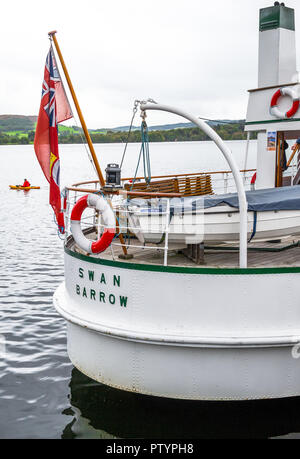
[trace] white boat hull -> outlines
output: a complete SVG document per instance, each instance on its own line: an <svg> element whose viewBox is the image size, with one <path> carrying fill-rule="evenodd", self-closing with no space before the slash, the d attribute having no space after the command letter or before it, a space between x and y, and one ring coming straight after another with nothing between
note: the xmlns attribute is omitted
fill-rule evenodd
<svg viewBox="0 0 300 459"><path fill-rule="evenodd" d="M161 397L197 400L214 400L218 401L235 400L270 399L281 397L290 397L299 395L299 388L295 385L289 386L288 377L299 384L300 370L300 362L297 361L292 370L290 364L292 348L288 347L276 348L266 348L232 349L181 347L140 343L132 341L115 339L76 325L68 323L68 353L73 364L82 372L93 379L119 389Z"/></svg>
<svg viewBox="0 0 300 459"><path fill-rule="evenodd" d="M299 288L300 280L300 268L234 270L230 269L176 268L108 261L77 254L67 250L65 257L66 282L59 287L54 296L54 303L57 310L68 321L68 352L71 360L78 369L95 380L120 389L162 397L199 400L241 400L292 397L300 395L300 312Z"/></svg>

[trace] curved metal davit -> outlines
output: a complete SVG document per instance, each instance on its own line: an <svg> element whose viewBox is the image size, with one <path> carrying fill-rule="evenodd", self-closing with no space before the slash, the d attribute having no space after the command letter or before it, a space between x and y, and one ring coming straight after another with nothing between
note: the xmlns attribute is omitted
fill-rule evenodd
<svg viewBox="0 0 300 459"><path fill-rule="evenodd" d="M237 190L239 202L240 222L240 238L239 242L240 246L240 268L242 269L247 268L247 211L248 207L247 202L246 195L241 174L235 160L232 155L231 151L226 145L219 135L207 124L203 121L192 115L182 110L170 106L146 102L142 102L140 106L142 111L155 110L164 111L178 115L188 120L197 126L211 138L220 150L225 158L233 174Z"/></svg>

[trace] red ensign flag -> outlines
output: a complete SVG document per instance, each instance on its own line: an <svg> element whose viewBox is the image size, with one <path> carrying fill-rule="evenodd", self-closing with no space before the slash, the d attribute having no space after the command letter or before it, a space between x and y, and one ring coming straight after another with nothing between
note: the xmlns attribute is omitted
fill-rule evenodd
<svg viewBox="0 0 300 459"><path fill-rule="evenodd" d="M60 182L60 165L58 145L58 129L57 124L73 117L72 111L67 98L58 70L52 46L51 46L47 56L44 74L44 79L42 89L42 95L34 142L34 147L36 155L44 174L50 185L50 190L49 201L55 213L60 232L63 234L65 230L64 219L64 215L61 209Z"/></svg>

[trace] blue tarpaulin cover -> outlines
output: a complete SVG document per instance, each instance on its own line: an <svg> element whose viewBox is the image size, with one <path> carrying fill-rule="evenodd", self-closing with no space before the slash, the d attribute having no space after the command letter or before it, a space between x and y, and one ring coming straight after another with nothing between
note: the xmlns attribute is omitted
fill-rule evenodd
<svg viewBox="0 0 300 459"><path fill-rule="evenodd" d="M292 186L286 187L249 191L246 193L249 211L264 211L287 210L300 210L300 186ZM213 207L222 204L226 204L235 208L239 208L238 197L237 193L232 194L209 196L204 196L204 207L207 208Z"/></svg>
<svg viewBox="0 0 300 459"><path fill-rule="evenodd" d="M246 192L249 211L300 210L300 186L293 186L289 187L275 188L270 189L256 190ZM182 211L184 206L184 211L190 211L202 208L210 208L224 204L234 208L239 208L238 197L237 193L232 194L215 195L195 197L175 198L170 200L171 209L176 213ZM133 199L130 203L142 207L146 207L145 212L156 212L163 209L165 210L166 200L153 200L146 205L145 200L137 199Z"/></svg>

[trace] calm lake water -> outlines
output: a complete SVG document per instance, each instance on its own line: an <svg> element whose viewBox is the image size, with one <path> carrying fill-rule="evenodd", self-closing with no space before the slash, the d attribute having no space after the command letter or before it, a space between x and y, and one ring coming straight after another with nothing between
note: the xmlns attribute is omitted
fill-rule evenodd
<svg viewBox="0 0 300 459"><path fill-rule="evenodd" d="M275 437L281 436L300 437L296 432L300 432L300 399L234 403L211 403L168 400L122 392L92 381L73 367L68 358L66 350L66 326L64 321L56 312L52 304L53 293L64 277L63 256L63 243L58 237L51 210L48 204L48 186L36 161L32 146L1 146L0 222L1 268L0 295L1 299L0 344L0 438L172 438ZM228 169L226 163L210 142L151 144L152 175L167 173L218 170ZM94 178L93 170L83 146L64 145L60 147L62 185ZM103 170L108 162L119 162L122 155L123 145L95 145ZM124 176L133 175L139 150L139 145L129 145L124 167ZM245 142L228 142L240 167L244 168ZM40 185L42 189L25 192L9 191L8 185L22 183L25 177L34 185ZM254 168L256 163L256 141L251 141L248 168Z"/></svg>

